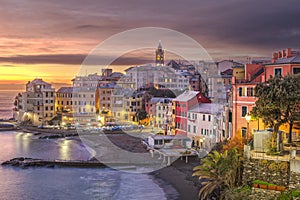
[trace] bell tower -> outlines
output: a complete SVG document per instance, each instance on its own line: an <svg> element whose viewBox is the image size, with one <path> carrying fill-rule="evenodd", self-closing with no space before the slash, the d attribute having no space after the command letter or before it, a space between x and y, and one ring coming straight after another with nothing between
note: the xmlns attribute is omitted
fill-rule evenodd
<svg viewBox="0 0 300 200"><path fill-rule="evenodd" d="M155 60L156 66L163 66L164 64L164 49L163 51L160 39L159 42L158 46L156 50L156 56Z"/></svg>

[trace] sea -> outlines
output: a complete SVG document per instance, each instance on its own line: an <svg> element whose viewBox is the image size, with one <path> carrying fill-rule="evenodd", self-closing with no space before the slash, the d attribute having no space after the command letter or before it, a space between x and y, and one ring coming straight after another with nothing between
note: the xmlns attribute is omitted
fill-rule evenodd
<svg viewBox="0 0 300 200"><path fill-rule="evenodd" d="M14 108L14 100L16 96L17 96L19 92L22 92L19 90L0 90L0 119L9 119L13 117L13 113L12 109Z"/></svg>
<svg viewBox="0 0 300 200"><path fill-rule="evenodd" d="M147 174L122 172L108 168L45 168L47 167L22 169L20 168L0 165L0 200L70 200L139 200L143 199L152 200L163 200L168 198L163 189L153 177ZM0 134L0 163L16 157L26 157L48 159L52 160L56 159L71 160L86 160L92 157L80 140L76 139L68 138L48 140L44 139L36 139L33 134L16 131L2 131ZM9 90L0 90L0 119L8 119L12 117L12 111L14 99L19 91ZM171 186L167 186L172 189L175 200L177 195L176 190Z"/></svg>
<svg viewBox="0 0 300 200"><path fill-rule="evenodd" d="M48 200L106 200L140 200L144 199L151 200L162 200L167 199L165 192L151 176L147 174L124 172L107 168L67 168L59 167L53 168L39 167L22 169L17 167L7 166L0 166L0 200L39 200L43 199ZM37 139L30 133L26 133L15 131L9 131L7 132L0 132L0 163L12 158L19 157L41 158L45 159L86 160L92 156L89 153L79 139L54 139L50 140L44 139ZM174 198L176 199L176 190L174 189L175 194Z"/></svg>

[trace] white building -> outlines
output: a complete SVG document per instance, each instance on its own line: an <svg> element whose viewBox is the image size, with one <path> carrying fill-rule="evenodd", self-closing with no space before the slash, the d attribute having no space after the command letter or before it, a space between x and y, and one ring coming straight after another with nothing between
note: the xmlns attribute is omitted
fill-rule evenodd
<svg viewBox="0 0 300 200"><path fill-rule="evenodd" d="M155 119L155 126L161 128L166 129L167 124L170 124L171 126L172 114L172 99L168 98L159 98L158 103L157 101L155 108L156 106Z"/></svg>
<svg viewBox="0 0 300 200"><path fill-rule="evenodd" d="M200 147L201 148L205 148L210 147L216 143L218 139L217 140L216 133L216 125L214 124L215 116L212 108L213 104L209 103L200 103L200 104L191 109L188 110L187 117L188 118L187 125L187 136L192 139L194 140L195 145Z"/></svg>
<svg viewBox="0 0 300 200"><path fill-rule="evenodd" d="M14 117L16 121L20 122L24 122L31 123L35 126L44 125L48 124L51 119L55 116L55 90L50 84L46 82L41 79L34 79L33 81L29 81L26 85L26 91L18 95L18 104L14 110Z"/></svg>
<svg viewBox="0 0 300 200"><path fill-rule="evenodd" d="M135 90L143 87L153 85L155 88L160 89L167 88L165 89L176 90L184 90L188 89L189 85L189 79L179 74L175 73L175 70L168 66L159 66L146 65L142 66L138 66L129 68L130 69L125 70L126 74L122 79L126 79L126 82L131 83L132 86Z"/></svg>
<svg viewBox="0 0 300 200"><path fill-rule="evenodd" d="M91 75L83 76L77 76L72 80L73 84L73 109L72 117L74 117L75 124L88 125L90 125L97 124L97 120L95 102L95 95L98 83L98 82L102 77L101 75L95 74L89 74Z"/></svg>

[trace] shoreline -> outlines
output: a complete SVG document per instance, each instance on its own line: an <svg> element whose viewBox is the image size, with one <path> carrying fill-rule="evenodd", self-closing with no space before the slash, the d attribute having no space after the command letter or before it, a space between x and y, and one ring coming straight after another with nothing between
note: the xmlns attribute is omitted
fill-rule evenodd
<svg viewBox="0 0 300 200"><path fill-rule="evenodd" d="M200 160L197 156L189 159L189 163L186 164L184 160L179 159L172 163L171 166L165 167L153 172L147 173L158 186L163 189L164 192L167 199L175 200L189 200L198 199L198 193L200 186L200 184L197 177L192 177L193 169L196 166L200 164ZM136 147L128 150L135 152L146 151L144 147L141 145L140 140L125 134L108 134L114 137L110 138L115 140L117 146L121 145L121 147L125 144L129 143ZM59 130L53 130L49 133L47 129L42 129L35 128L31 129L27 129L26 133L30 133L36 135L36 139L41 136L57 134ZM70 130L63 130L60 134L70 133ZM127 149L129 148L126 145L122 148ZM23 128L21 130L25 132ZM129 142L124 142L124 140L127 141ZM122 143L120 144L120 140ZM65 163L62 164L65 165Z"/></svg>
<svg viewBox="0 0 300 200"><path fill-rule="evenodd" d="M200 183L197 177L192 177L193 169L196 166L200 163L198 158L194 158L187 164L182 160L179 159L170 166L161 169L154 172L149 173L153 178L153 179L164 191L166 195L167 199L186 200L195 200L199 199L198 196L198 192L200 188ZM176 190L177 194L178 195L174 195L174 190L172 193L172 187Z"/></svg>

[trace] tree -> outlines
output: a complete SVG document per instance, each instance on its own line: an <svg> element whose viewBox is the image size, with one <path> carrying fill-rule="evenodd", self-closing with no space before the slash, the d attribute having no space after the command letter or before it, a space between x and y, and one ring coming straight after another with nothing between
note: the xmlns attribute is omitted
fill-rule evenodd
<svg viewBox="0 0 300 200"><path fill-rule="evenodd" d="M241 162L240 155L237 149L234 148L228 151L227 149L224 153L220 153L216 151L212 152L207 157L202 159L202 164L194 168L194 172L193 176L198 176L201 181L202 186L199 192L199 199L205 199L215 191L218 190L223 193L227 190L232 190L240 181L240 170ZM224 198L224 195L220 195L220 199Z"/></svg>
<svg viewBox="0 0 300 200"><path fill-rule="evenodd" d="M299 75L288 75L284 77L278 76L272 77L267 81L263 83L258 84L255 88L255 95L258 99L255 103L255 108L254 106L251 112L252 116L261 118L265 124L273 128L273 135L272 146L275 147L275 139L278 135L278 132L281 125L285 123L289 123L292 129L292 124L297 120L299 120L299 110L300 88ZM277 141L277 150L279 150L279 144ZM290 130L290 141L291 139L291 128Z"/></svg>

